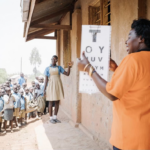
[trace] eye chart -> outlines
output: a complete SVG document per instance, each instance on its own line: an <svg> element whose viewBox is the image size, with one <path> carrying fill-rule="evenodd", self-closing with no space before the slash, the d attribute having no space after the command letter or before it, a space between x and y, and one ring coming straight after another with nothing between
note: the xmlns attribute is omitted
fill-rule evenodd
<svg viewBox="0 0 150 150"><path fill-rule="evenodd" d="M91 64L95 69L98 74L104 79L107 81L108 79L109 64L110 58L110 53L111 35L111 26L107 26L87 25L82 25L82 31L81 50L81 60L82 58L82 52L85 51L85 54ZM82 93L86 93L90 94L99 92L99 91L91 77L85 72L80 72L79 92Z"/></svg>

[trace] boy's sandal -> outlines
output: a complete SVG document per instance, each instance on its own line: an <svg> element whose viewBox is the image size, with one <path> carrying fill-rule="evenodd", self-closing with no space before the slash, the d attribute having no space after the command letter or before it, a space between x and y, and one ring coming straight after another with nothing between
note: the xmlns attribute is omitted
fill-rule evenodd
<svg viewBox="0 0 150 150"><path fill-rule="evenodd" d="M12 128L11 133L13 133L13 129Z"/></svg>

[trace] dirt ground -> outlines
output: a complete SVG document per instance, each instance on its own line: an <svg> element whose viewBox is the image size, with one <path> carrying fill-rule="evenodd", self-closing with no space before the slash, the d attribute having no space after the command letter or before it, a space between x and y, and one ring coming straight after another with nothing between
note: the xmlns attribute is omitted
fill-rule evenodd
<svg viewBox="0 0 150 150"><path fill-rule="evenodd" d="M41 120L33 119L29 120L27 125L22 126L19 130L14 129L13 133L10 132L10 129L7 130L7 134L5 135L0 134L0 150L102 150L95 142L84 134L79 128L75 128L73 127L69 124L69 120L65 114L60 110L58 115L58 119L61 120L61 123L55 124L51 124L49 121L49 115L43 115Z"/></svg>

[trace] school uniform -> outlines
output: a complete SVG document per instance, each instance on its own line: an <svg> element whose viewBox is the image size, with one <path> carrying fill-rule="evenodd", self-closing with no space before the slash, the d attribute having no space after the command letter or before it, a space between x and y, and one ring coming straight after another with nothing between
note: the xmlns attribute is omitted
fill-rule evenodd
<svg viewBox="0 0 150 150"><path fill-rule="evenodd" d="M30 93L26 94L26 92L24 96L27 100L27 103L31 101L32 99L31 98L31 94Z"/></svg>
<svg viewBox="0 0 150 150"><path fill-rule="evenodd" d="M11 96L10 99L8 95L4 95L4 120L9 120L9 121L13 119L13 111L14 103L13 105L14 99L15 98Z"/></svg>
<svg viewBox="0 0 150 150"><path fill-rule="evenodd" d="M18 80L18 85L19 83L21 87L22 85L22 84L26 82L24 78L22 77L21 76Z"/></svg>
<svg viewBox="0 0 150 150"><path fill-rule="evenodd" d="M3 110L4 106L4 100L1 96L0 98L0 112ZM0 113L0 124L2 121L2 117Z"/></svg>
<svg viewBox="0 0 150 150"><path fill-rule="evenodd" d="M45 69L45 74L44 72L45 76L47 76L49 78L48 85L46 89L46 101L55 101L60 100L64 98L64 92L61 79L60 76L61 72L63 74L65 70L60 66L56 66L58 65L54 66L51 65Z"/></svg>
<svg viewBox="0 0 150 150"><path fill-rule="evenodd" d="M20 97L21 99L20 94L16 93L13 93L12 96L13 96L15 100L14 105L14 111L13 116L18 117L19 117L19 113L21 105L20 99Z"/></svg>
<svg viewBox="0 0 150 150"><path fill-rule="evenodd" d="M21 96L20 100L21 106L20 107L20 111L19 118L25 118L26 110L26 101L24 96Z"/></svg>
<svg viewBox="0 0 150 150"><path fill-rule="evenodd" d="M132 53L125 57L114 73L111 81L107 83L106 87L106 91L119 99L113 102L113 119L110 143L114 146L119 149L126 150L150 150L150 52L142 51L140 52Z"/></svg>
<svg viewBox="0 0 150 150"><path fill-rule="evenodd" d="M29 93L30 97L30 100L33 100L34 98L33 93Z"/></svg>

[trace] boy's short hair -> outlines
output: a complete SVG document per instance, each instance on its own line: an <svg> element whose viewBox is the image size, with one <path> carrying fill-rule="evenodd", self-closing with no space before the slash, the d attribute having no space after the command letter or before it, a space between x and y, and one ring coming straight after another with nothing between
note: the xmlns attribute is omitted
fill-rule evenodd
<svg viewBox="0 0 150 150"><path fill-rule="evenodd" d="M54 56L57 60L58 58L58 56L57 55L53 55L53 58Z"/></svg>
<svg viewBox="0 0 150 150"><path fill-rule="evenodd" d="M7 88L6 86L5 91L7 91L11 90L8 86Z"/></svg>
<svg viewBox="0 0 150 150"><path fill-rule="evenodd" d="M144 39L144 42L147 47L150 48L150 21L146 19L137 19L139 20L134 20L131 26L132 29L134 29L137 35L137 36L141 36L141 39Z"/></svg>

